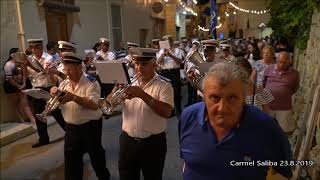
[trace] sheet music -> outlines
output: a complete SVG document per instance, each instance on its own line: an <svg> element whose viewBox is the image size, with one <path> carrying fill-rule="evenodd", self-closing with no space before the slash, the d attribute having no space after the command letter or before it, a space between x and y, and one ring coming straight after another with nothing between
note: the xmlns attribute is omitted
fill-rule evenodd
<svg viewBox="0 0 320 180"><path fill-rule="evenodd" d="M168 40L164 41L159 41L159 43L160 49L170 49L170 45Z"/></svg>
<svg viewBox="0 0 320 180"><path fill-rule="evenodd" d="M107 84L113 84L118 83L129 84L130 82L129 74L128 73L125 63L125 61L113 60L109 60L107 61L99 62L95 62L94 64L99 75L101 82Z"/></svg>
<svg viewBox="0 0 320 180"><path fill-rule="evenodd" d="M52 97L49 92L46 91L38 88L35 88L31 89L27 89L22 91L24 94L25 92L25 94L37 99L45 99L47 100L51 98Z"/></svg>

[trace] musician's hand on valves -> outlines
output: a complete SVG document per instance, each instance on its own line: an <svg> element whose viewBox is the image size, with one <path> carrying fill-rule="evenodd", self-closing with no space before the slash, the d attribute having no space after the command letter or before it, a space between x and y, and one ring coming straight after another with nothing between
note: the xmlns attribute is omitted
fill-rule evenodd
<svg viewBox="0 0 320 180"><path fill-rule="evenodd" d="M136 97L141 98L143 95L144 91L138 86L132 86L128 87L125 91L126 97L127 99L131 99Z"/></svg>
<svg viewBox="0 0 320 180"><path fill-rule="evenodd" d="M68 102L73 101L75 99L75 95L69 92L65 91L62 93L65 94L58 99L60 99L60 103L63 104L67 103Z"/></svg>
<svg viewBox="0 0 320 180"><path fill-rule="evenodd" d="M56 96L59 90L58 91L58 87L54 86L50 89L50 93L52 96Z"/></svg>
<svg viewBox="0 0 320 180"><path fill-rule="evenodd" d="M189 70L187 73L187 75L188 79L193 80L195 75L195 70Z"/></svg>

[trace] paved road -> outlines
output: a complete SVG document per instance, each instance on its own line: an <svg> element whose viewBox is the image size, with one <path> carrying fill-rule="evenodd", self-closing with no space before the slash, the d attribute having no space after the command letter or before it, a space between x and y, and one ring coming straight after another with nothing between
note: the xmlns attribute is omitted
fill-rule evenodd
<svg viewBox="0 0 320 180"><path fill-rule="evenodd" d="M52 143L46 146L34 149L30 147L36 140L38 134L33 134L1 148L0 168L1 174L1 180L59 180L63 179L64 175L63 150L64 140L63 141L64 131L56 124L49 128L49 133ZM106 151L107 159L107 167L111 170L112 179L117 180L118 176L117 164L119 147L118 138L121 131L121 116L117 116L104 121L103 128L103 145ZM178 149L179 147L178 142L177 125L178 121L175 117L168 120L168 132L167 137L168 147L163 180L175 180L182 179L181 176L182 163L179 157ZM95 175L90 163L89 157L86 153L84 157L84 180L92 180L96 179Z"/></svg>

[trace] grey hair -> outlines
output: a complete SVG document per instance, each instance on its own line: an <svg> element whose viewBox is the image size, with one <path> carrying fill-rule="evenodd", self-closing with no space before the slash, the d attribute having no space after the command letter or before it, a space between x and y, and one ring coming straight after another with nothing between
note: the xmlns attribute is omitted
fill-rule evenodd
<svg viewBox="0 0 320 180"><path fill-rule="evenodd" d="M210 68L208 73L207 73L202 82L202 88L204 91L204 87L206 80L210 77L214 77L218 79L220 84L220 85L225 86L231 81L234 80L239 80L247 87L249 81L249 77L247 73L238 65L233 61L229 61L231 62L220 62L216 64L215 64ZM244 90L246 93L247 88L245 88Z"/></svg>

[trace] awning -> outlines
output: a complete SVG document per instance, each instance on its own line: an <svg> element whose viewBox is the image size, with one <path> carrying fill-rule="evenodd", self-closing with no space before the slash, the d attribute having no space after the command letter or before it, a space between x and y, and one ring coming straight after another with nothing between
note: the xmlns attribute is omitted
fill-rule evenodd
<svg viewBox="0 0 320 180"><path fill-rule="evenodd" d="M45 8L49 10L58 10L66 12L80 12L80 7L78 6L67 3L54 1L50 0L42 0L37 4L40 6Z"/></svg>

